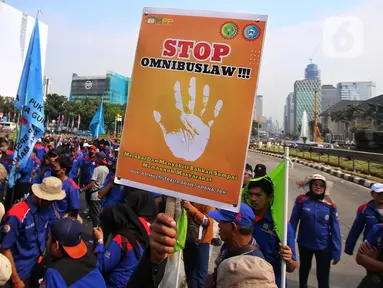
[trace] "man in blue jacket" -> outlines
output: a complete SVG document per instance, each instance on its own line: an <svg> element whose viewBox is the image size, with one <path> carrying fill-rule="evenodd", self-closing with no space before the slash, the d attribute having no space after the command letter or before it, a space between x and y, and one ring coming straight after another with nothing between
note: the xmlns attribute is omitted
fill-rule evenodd
<svg viewBox="0 0 383 288"><path fill-rule="evenodd" d="M286 271L292 273L295 269L297 265L296 260L294 233L289 223L288 225L287 238L287 245L283 246L277 234L272 216L271 207L274 197L274 185L269 177L258 179L251 179L247 187L248 189L248 200L255 214L254 229L253 236L256 240L267 261L273 266L275 276L275 280L278 287L281 287L281 260L283 259L286 264Z"/></svg>
<svg viewBox="0 0 383 288"><path fill-rule="evenodd" d="M33 160L30 156L27 161L25 168L21 168L19 163L18 162L15 164L16 170L16 172L20 174L20 178L17 181L14 188L14 192L13 203L14 203L24 198L25 198L25 196L29 194L32 183L33 165Z"/></svg>
<svg viewBox="0 0 383 288"><path fill-rule="evenodd" d="M349 255L353 255L353 250L360 235L363 231L363 240L367 240L366 239L372 227L376 224L383 222L383 184L379 183L375 183L371 188L371 196L374 199L362 205L358 209L357 214L352 227L347 238L345 245L345 253Z"/></svg>
<svg viewBox="0 0 383 288"><path fill-rule="evenodd" d="M65 193L62 189L62 182L58 179L54 177L48 177L43 180L42 184L35 184L31 186L32 194L22 201L11 208L3 219L3 223L0 240L1 247L0 252L8 258L12 265L12 276L10 281L13 287L24 287L24 285L28 287L34 266L41 261L45 245L46 234L50 217L50 213L49 207L54 201L61 200L65 197Z"/></svg>
<svg viewBox="0 0 383 288"><path fill-rule="evenodd" d="M100 272L97 268L97 261L96 257L87 247L81 237L82 227L81 223L75 218L69 217L53 222L51 226L51 231L48 235L47 250L49 254L52 258L53 262L48 268L40 285L43 288L61 288L65 287L78 288L85 288L89 287L96 288L103 288L107 286Z"/></svg>
<svg viewBox="0 0 383 288"><path fill-rule="evenodd" d="M83 155L81 150L78 150L78 146L73 146L75 147L71 147L72 167L70 172L69 173L69 177L77 183L78 183L78 179L79 173L84 161Z"/></svg>

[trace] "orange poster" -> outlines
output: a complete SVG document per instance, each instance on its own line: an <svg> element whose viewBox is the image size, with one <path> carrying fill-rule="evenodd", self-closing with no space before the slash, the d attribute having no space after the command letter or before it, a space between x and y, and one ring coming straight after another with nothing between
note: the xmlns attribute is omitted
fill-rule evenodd
<svg viewBox="0 0 383 288"><path fill-rule="evenodd" d="M117 183L217 207L228 210L237 211L240 200L242 184L250 134L267 16L231 13L165 9L145 8L140 30L132 77L132 81L125 118L116 176Z"/></svg>

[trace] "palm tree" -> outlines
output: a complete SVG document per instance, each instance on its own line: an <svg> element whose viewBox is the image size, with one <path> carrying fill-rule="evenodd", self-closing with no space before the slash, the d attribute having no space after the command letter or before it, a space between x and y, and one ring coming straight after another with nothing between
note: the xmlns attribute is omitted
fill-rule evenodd
<svg viewBox="0 0 383 288"><path fill-rule="evenodd" d="M344 121L345 119L344 111L343 110L340 110L332 112L331 113L330 115L331 121L338 123Z"/></svg>

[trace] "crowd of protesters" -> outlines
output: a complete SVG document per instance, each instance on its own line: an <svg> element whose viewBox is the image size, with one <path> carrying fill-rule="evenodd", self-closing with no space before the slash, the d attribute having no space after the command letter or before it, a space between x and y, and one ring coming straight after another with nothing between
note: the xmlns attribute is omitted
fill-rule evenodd
<svg viewBox="0 0 383 288"><path fill-rule="evenodd" d="M168 256L173 253L177 240L176 222L164 213L166 196L119 185L114 182L119 148L119 142L99 139L92 141L75 137L55 137L47 136L37 142L25 168L13 162L14 143L5 139L1 140L0 191L1 200L0 207L1 228L0 249L0 287L149 287L158 287L164 277ZM342 244L339 221L336 205L329 195L328 182L324 176L315 174L297 184L306 191L296 199L287 228L287 245L283 245L277 234L272 215L272 208L274 197L274 184L267 175L266 166L260 163L254 168L247 163L244 173L242 202L238 213L216 209L212 207L183 200L182 206L187 212L188 226L183 256L187 288L240 287L282 287L282 262L286 262L286 271L291 274L299 266L299 285L303 288L307 286L313 255L316 259L316 271L319 288L330 287L330 268L341 260ZM358 287L383 287L383 188L383 184L375 184L371 189L372 200L358 209L355 221L346 240L345 253L352 255L359 236L363 234L363 243L357 253L356 262L366 268L368 273ZM209 275L210 245L221 246L213 271ZM94 241L83 241L84 222L89 220L92 224ZM6 177L13 165L20 176L13 187L9 187ZM220 241L214 237L214 221L218 222ZM299 250L299 260L295 250L296 244Z"/></svg>

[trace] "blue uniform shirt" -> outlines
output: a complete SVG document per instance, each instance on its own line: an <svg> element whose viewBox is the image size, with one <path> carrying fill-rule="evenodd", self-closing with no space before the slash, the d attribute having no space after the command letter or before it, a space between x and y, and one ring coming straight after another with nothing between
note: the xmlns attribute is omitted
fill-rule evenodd
<svg viewBox="0 0 383 288"><path fill-rule="evenodd" d="M32 201L30 195L27 199L15 205L9 210L4 219L4 225L2 226L1 237L1 248L11 250L19 277L23 280L31 276L31 272L37 261L40 255L40 251L44 251L45 248L46 234L49 217L49 213L44 212L45 209L39 209ZM39 252L38 245L41 247ZM36 220L35 224L34 217ZM32 215L33 212L34 218Z"/></svg>
<svg viewBox="0 0 383 288"><path fill-rule="evenodd" d="M42 175L42 179L44 179L53 175L51 175L52 173L52 168L49 164L49 166L45 166L46 169L45 170L44 174ZM42 165L41 168L43 167Z"/></svg>
<svg viewBox="0 0 383 288"><path fill-rule="evenodd" d="M382 224L377 224L372 227L368 235L366 240L373 246L374 246L379 250L377 251L381 252L383 248L383 224L381 223ZM381 261L383 261L383 259L378 259ZM382 255L382 253L379 254Z"/></svg>
<svg viewBox="0 0 383 288"><path fill-rule="evenodd" d="M305 195L299 195L296 199L290 220L291 226L295 235L299 223L298 244L315 251L324 250L328 248L331 249L331 259L333 260L340 261L341 253L341 237L340 228L337 210L335 204L331 205L322 201L315 200Z"/></svg>
<svg viewBox="0 0 383 288"><path fill-rule="evenodd" d="M32 160L32 184L40 184L41 182L41 175L40 170L41 162L38 157L33 157Z"/></svg>
<svg viewBox="0 0 383 288"><path fill-rule="evenodd" d="M20 173L21 177L17 180L17 182L24 183L30 183L32 182L33 170L33 159L31 156L27 161L26 166L23 168L16 169L17 172Z"/></svg>
<svg viewBox="0 0 383 288"><path fill-rule="evenodd" d="M126 287L129 280L139 262L144 252L144 248L139 245L140 253L140 257L138 260L135 254L133 248L130 243L126 239L125 255L123 255L123 243L121 235L117 234L112 240L106 250L104 244L99 244L96 246L95 253L97 253L98 265L101 272L104 276L108 287ZM149 235L149 225L147 221L142 218L139 218L148 233Z"/></svg>
<svg viewBox="0 0 383 288"><path fill-rule="evenodd" d="M63 200L57 201L55 203L57 211L62 216L68 211L75 210L79 210L80 208L80 194L78 185L70 178L69 178L62 183L62 189L66 192L66 196Z"/></svg>
<svg viewBox="0 0 383 288"><path fill-rule="evenodd" d="M36 149L36 154L38 158L42 163L44 159L44 155L46 154L46 149L41 143L37 143L34 148Z"/></svg>
<svg viewBox="0 0 383 288"><path fill-rule="evenodd" d="M72 168L68 176L75 181L79 180L78 179L78 172L80 168L83 164L83 158L82 153L75 153L77 154L73 157L72 158Z"/></svg>
<svg viewBox="0 0 383 288"><path fill-rule="evenodd" d="M361 233L364 231L363 236L363 240L366 239L372 227L376 224L383 222L383 218L378 211L374 205L372 200L362 205L358 209L357 214L351 229L348 235L345 245L345 253L351 255L352 255L357 241Z"/></svg>
<svg viewBox="0 0 383 288"><path fill-rule="evenodd" d="M111 150L109 149L105 149L105 151L104 151L107 157L110 161L114 161L114 157Z"/></svg>
<svg viewBox="0 0 383 288"><path fill-rule="evenodd" d="M274 221L273 221L270 208L268 208L266 215L262 218L256 217L254 224L254 230L253 235L262 252L264 256L266 261L270 263L273 267L277 286L280 287L281 283L281 259L279 253L280 248L279 245L280 241L274 227ZM287 244L291 249L293 254L292 259L296 261L295 242L294 233L290 224L288 224L287 239Z"/></svg>
<svg viewBox="0 0 383 288"><path fill-rule="evenodd" d="M81 177L84 183L82 184L87 185L89 184L95 168L96 168L95 159L88 156L86 156L85 158L84 156L83 168L83 172L84 170L87 174L86 175L82 175Z"/></svg>
<svg viewBox="0 0 383 288"><path fill-rule="evenodd" d="M2 163L7 170L9 175L12 166L14 155L14 151L10 150L7 150L5 157L2 157Z"/></svg>
<svg viewBox="0 0 383 288"><path fill-rule="evenodd" d="M103 197L101 199L100 203L102 208L105 208L111 205L113 205L120 202L124 199L124 186L116 184L113 184L112 187L107 194ZM111 181L114 182L114 179L115 175L111 170L108 175L103 186L101 190L105 188Z"/></svg>
<svg viewBox="0 0 383 288"><path fill-rule="evenodd" d="M94 269L88 274L70 286L70 288L90 288L88 287L97 288L105 288L107 287L103 278L103 277L98 269ZM62 277L60 273L56 270L52 268L48 268L44 275L44 279L40 285L40 288L61 288L68 287L65 281Z"/></svg>

